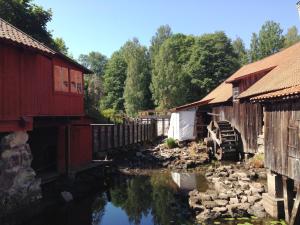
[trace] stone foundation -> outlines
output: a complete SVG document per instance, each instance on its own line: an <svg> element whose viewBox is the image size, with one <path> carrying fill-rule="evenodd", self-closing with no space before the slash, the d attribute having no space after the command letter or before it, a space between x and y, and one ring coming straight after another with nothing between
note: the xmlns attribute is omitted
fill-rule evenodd
<svg viewBox="0 0 300 225"><path fill-rule="evenodd" d="M267 213L271 216L275 218L284 218L284 203L282 185L282 180L280 175L278 175L274 174L269 171L267 177L268 181L268 193L263 194L263 205Z"/></svg>
<svg viewBox="0 0 300 225"><path fill-rule="evenodd" d="M29 145L27 144L28 138L28 134L25 132L16 132L7 135L1 139L0 150L0 208L5 210L5 212L1 210L0 214L3 213L8 213L25 206L41 198L41 190L40 186L41 182L40 179L36 179L36 175L34 171L31 167L32 157L31 151Z"/></svg>

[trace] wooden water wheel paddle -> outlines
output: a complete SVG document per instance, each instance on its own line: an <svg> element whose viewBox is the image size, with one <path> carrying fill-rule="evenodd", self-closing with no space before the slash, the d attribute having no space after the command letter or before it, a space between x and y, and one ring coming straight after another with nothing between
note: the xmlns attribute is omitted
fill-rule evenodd
<svg viewBox="0 0 300 225"><path fill-rule="evenodd" d="M210 149L212 145L211 142L213 142L213 153L217 160L225 160L223 159L232 160L236 160L238 155L238 149L237 151L238 141L238 136L233 126L227 121L212 121L207 128L208 130L208 137L210 146Z"/></svg>

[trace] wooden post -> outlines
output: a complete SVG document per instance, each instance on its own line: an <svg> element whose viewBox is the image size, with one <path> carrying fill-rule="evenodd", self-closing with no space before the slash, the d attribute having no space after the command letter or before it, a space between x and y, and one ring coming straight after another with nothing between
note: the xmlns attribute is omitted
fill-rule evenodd
<svg viewBox="0 0 300 225"><path fill-rule="evenodd" d="M162 118L162 136L161 134L162 137L165 136L165 120L166 119Z"/></svg>
<svg viewBox="0 0 300 225"><path fill-rule="evenodd" d="M297 188L297 193L295 201L293 207L291 214L290 221L289 220L289 225L295 225L299 224L300 219L299 217L300 207L299 209L300 201L300 186L298 183Z"/></svg>
<svg viewBox="0 0 300 225"><path fill-rule="evenodd" d="M103 141L103 147L104 145L103 150L107 150L108 148L108 126L103 126L103 138L104 136Z"/></svg>
<svg viewBox="0 0 300 225"><path fill-rule="evenodd" d="M290 221L290 217L293 206L293 190L294 184L293 180L287 177L283 176L282 175L283 181L283 189L284 201L285 215L285 219L288 223Z"/></svg>

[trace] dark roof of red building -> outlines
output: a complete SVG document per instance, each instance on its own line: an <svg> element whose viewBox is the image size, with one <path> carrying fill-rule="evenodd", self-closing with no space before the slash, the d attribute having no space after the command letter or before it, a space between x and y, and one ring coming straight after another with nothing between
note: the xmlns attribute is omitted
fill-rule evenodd
<svg viewBox="0 0 300 225"><path fill-rule="evenodd" d="M54 56L54 55L58 56L71 63L83 70L84 72L89 74L93 72L90 70L79 64L79 63L63 54L52 49L40 42L35 39L9 23L6 21L0 18L0 40L3 40L9 42L28 48L39 51L41 53Z"/></svg>

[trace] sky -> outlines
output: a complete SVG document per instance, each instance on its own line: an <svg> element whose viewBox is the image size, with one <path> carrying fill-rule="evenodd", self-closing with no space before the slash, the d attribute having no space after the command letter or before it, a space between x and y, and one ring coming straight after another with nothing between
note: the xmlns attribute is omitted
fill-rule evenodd
<svg viewBox="0 0 300 225"><path fill-rule="evenodd" d="M224 31L232 40L239 36L243 39L247 47L249 47L252 32L258 32L263 23L268 20L272 20L279 22L285 33L289 27L296 25L300 31L300 20L297 12L296 5L297 0L46 0L34 0L34 3L42 6L46 9L51 8L53 13L52 21L48 23L48 29L53 32L54 37L62 37L65 41L72 55L76 58L81 54L87 54L92 51L97 51L109 57L127 41L135 37L138 38L143 45L149 46L151 38L155 33L159 26L167 24L172 28L173 33L180 33L196 35L218 31Z"/></svg>

